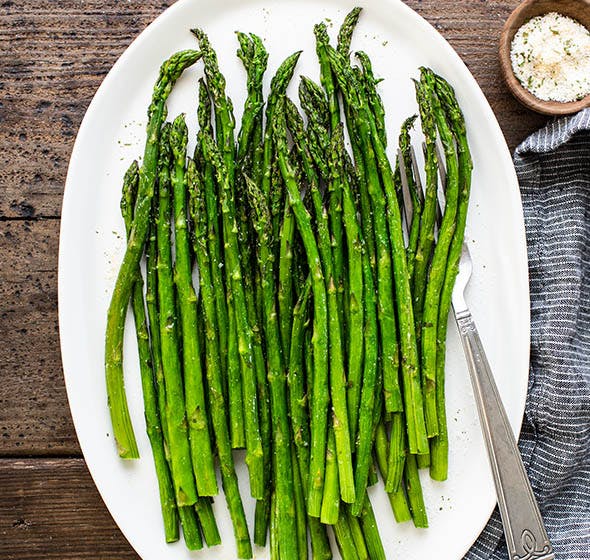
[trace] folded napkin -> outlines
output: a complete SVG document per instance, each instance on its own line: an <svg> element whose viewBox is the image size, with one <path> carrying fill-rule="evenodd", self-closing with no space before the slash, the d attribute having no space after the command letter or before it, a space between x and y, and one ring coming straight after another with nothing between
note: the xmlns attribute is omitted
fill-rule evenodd
<svg viewBox="0 0 590 560"><path fill-rule="evenodd" d="M514 160L522 195L528 247L531 305L531 360L528 393L519 445L528 474L558 560L590 560L590 108L573 116L556 120L526 139L515 151ZM482 534L465 557L469 560L508 559L499 516L497 509Z"/></svg>

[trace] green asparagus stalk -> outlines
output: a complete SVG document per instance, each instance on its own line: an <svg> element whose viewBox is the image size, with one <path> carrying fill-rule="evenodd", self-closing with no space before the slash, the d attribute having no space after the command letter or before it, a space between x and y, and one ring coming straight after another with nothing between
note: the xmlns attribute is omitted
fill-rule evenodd
<svg viewBox="0 0 590 560"><path fill-rule="evenodd" d="M249 322L252 328L253 357L257 380L259 405L259 416L264 462L264 482L265 494L262 500L257 500L255 513L254 542L260 546L265 545L270 517L271 479L271 428L269 392L266 376L266 365L263 347L262 316L262 309L258 307L259 271L256 265L255 251L257 236L250 220L245 181L245 176L252 177L256 158L256 151L261 140L263 99L262 82L268 59L268 55L260 38L253 34L237 33L240 46L237 53L247 71L247 97L245 102L241 127L238 136L237 160L241 171L236 177L236 209L239 226L238 232Z"/></svg>
<svg viewBox="0 0 590 560"><path fill-rule="evenodd" d="M438 434L438 423L436 401L436 374L437 328L439 312L439 303L443 287L449 251L455 229L459 187L458 162L453 136L443 109L434 89L434 74L430 69L421 68L422 79L428 84L431 96L431 102L437 129L445 152L446 170L445 207L431 264L425 294L422 327L422 367L426 420L429 438ZM447 315L443 320L447 322Z"/></svg>
<svg viewBox="0 0 590 560"><path fill-rule="evenodd" d="M304 490L304 498L307 503L307 493L309 474L310 441L309 418L307 406L308 397L306 393L304 363L304 353L307 349L307 358L311 353L305 339L306 327L308 316L307 311L311 289L311 280L308 276L305 282L301 293L293 311L293 316L288 376L289 407L293 439L300 476L301 485ZM313 558L319 558L326 559L331 558L331 552L325 528L316 517L308 517L308 523L311 541ZM311 385L309 378L307 383Z"/></svg>
<svg viewBox="0 0 590 560"><path fill-rule="evenodd" d="M370 556L365 541L365 537L359 519L350 512L348 507L342 515L346 517L349 525L359 560L369 560Z"/></svg>
<svg viewBox="0 0 590 560"><path fill-rule="evenodd" d="M254 133L262 114L263 102L262 91L262 81L267 66L268 54L261 40L257 35L238 32L237 34L240 45L237 54L242 61L247 73L247 97L245 102L241 127L238 137L237 159L240 164L244 160L254 140Z"/></svg>
<svg viewBox="0 0 590 560"><path fill-rule="evenodd" d="M440 76L435 76L435 90L447 117L457 146L458 156L458 205L455 231L450 245L444 281L440 297L437 336L436 367L436 389L437 415L439 427L439 434L431 440L431 458L430 473L432 478L436 480L446 480L448 472L448 440L444 392L446 340L448 315L450 310L452 291L458 271L464 237L471 183L472 162L466 134L464 117L456 99L455 93L449 84Z"/></svg>
<svg viewBox="0 0 590 560"><path fill-rule="evenodd" d="M434 243L434 227L436 215L437 197L437 160L435 144L436 138L436 129L429 86L422 78L419 82L415 82L416 94L421 120L421 124L425 142L425 157L426 187L424 195L424 204L422 210L418 243L414 260L414 273L412 289L413 297L414 316L416 325L417 337L421 337L422 318L428 268Z"/></svg>
<svg viewBox="0 0 590 560"><path fill-rule="evenodd" d="M390 243L388 232L386 199L382 190L379 174L377 154L371 142L370 124L372 119L359 92L359 87L349 66L335 50L328 46L328 54L356 128L363 143L362 147L365 160L366 180L371 200L377 255L377 286L379 319L381 330L382 362L386 411L391 412L401 410L402 406L398 377L399 360L394 302L391 296L394 289Z"/></svg>
<svg viewBox="0 0 590 560"><path fill-rule="evenodd" d="M203 549L203 543L197 515L193 506L182 506L178 509L181 522L185 544L188 550L194 551Z"/></svg>
<svg viewBox="0 0 590 560"><path fill-rule="evenodd" d="M335 438L339 476L340 490L343 501L351 504L354 500L354 477L352 469L351 445L346 394L346 378L344 368L344 358L342 350L342 334L334 266L328 218L319 190L318 181L309 152L305 148L305 136L301 117L292 103L285 101L285 108L295 145L301 156L305 173L309 183L315 212L318 235L318 248L322 260L325 276L328 280L328 308L330 355L330 383L333 411L333 426ZM331 160L338 160L336 154ZM332 186L333 191L340 187ZM339 151L340 145L335 148Z"/></svg>
<svg viewBox="0 0 590 560"><path fill-rule="evenodd" d="M346 516L342 515L333 527L335 537L341 556L344 560L360 560L356 547L348 520Z"/></svg>
<svg viewBox="0 0 590 560"><path fill-rule="evenodd" d="M136 209L128 243L116 281L108 311L105 341L105 373L108 401L114 436L120 458L133 459L140 457L129 413L124 385L123 366L123 341L125 320L138 265L143 253L148 231L150 214L157 172L160 134L166 111L166 101L175 83L185 69L195 63L201 56L200 52L189 50L176 53L162 65L154 90L148 114L147 137L142 165L140 170Z"/></svg>
<svg viewBox="0 0 590 560"><path fill-rule="evenodd" d="M186 189L185 167L188 132L184 116L180 114L174 121L170 135L170 143L173 156L171 164L171 177L174 205L174 229L175 247L174 280L177 296L177 303L180 313L180 331L182 339L182 352L184 379L185 400L192 460L196 478L197 489L199 496L215 496L218 491L211 440L207 418L203 373L201 367L201 354L197 326L197 298L192 282L192 271L190 245L187 223L188 219L188 209Z"/></svg>
<svg viewBox="0 0 590 560"><path fill-rule="evenodd" d="M411 222L408 226L409 230L408 237L407 254L408 274L411 281L413 280L415 260L419 236L422 207L421 193L418 192L419 187L414 177L411 150L410 131L417 117L418 116L414 115L406 119L402 125L398 144L401 155L401 162L398 162L398 172L405 174L409 188L412 205L412 215Z"/></svg>
<svg viewBox="0 0 590 560"><path fill-rule="evenodd" d="M294 497L296 520L296 526L298 553L299 560L307 560L308 556L307 521L307 510L304 495L304 489L302 482L297 460L294 443L291 441L290 447L291 451L291 458L293 471L294 493Z"/></svg>
<svg viewBox="0 0 590 560"><path fill-rule="evenodd" d="M394 493L398 491L401 483L406 455L405 435L404 430L402 413L394 413L391 428L387 474L385 486L385 490L389 493Z"/></svg>
<svg viewBox="0 0 590 560"><path fill-rule="evenodd" d="M343 216L347 243L349 300L348 335L348 373L347 377L348 387L348 408L351 442L355 445L358 426L359 409L361 398L361 390L363 378L363 359L364 349L363 345L364 337L363 332L365 323L363 266L365 258L369 267L368 258L365 254L365 247L357 217L357 212L348 176L342 165L338 171L342 188ZM339 126L336 138L338 144L333 151L334 156L344 162L345 152L342 140L342 130ZM333 159L331 164L338 168L338 162Z"/></svg>
<svg viewBox="0 0 590 560"><path fill-rule="evenodd" d="M295 179L295 171L289 161L286 139L286 123L284 113L279 112L272 123L281 173L285 182L291 204L305 249L312 280L312 287L314 298L314 331L312 340L314 364L314 373L312 399L310 406L311 420L311 444L308 501L308 514L315 517L320 516L324 482L326 453L329 396L328 317L326 288L318 248L311 224L311 218L302 202L298 185Z"/></svg>
<svg viewBox="0 0 590 560"><path fill-rule="evenodd" d="M377 426L375 441L375 453L380 472L384 480L387 478L388 468L387 462L388 458L388 440L385 425L382 421ZM396 493L388 493L389 500L395 518L398 523L409 521L412 517L403 484L401 484Z"/></svg>
<svg viewBox="0 0 590 560"><path fill-rule="evenodd" d="M285 59L276 72L272 79L270 92L267 100L266 111L266 128L264 133L262 173L262 191L270 202L271 179L275 148L274 146L273 127L275 107L279 99L283 97L290 82L292 77L301 52L296 52Z"/></svg>
<svg viewBox="0 0 590 560"><path fill-rule="evenodd" d="M221 544L221 540L212 507L212 500L208 497L200 497L195 505L195 511L196 511L203 538L207 546L210 547Z"/></svg>
<svg viewBox="0 0 590 560"><path fill-rule="evenodd" d="M175 487L176 498L178 506L193 505L197 499L197 491L193 471L188 435L179 341L177 331L177 322L173 275L171 239L171 212L170 195L171 187L169 166L171 161L170 134L171 126L167 124L162 129L158 169L159 199L157 225L157 253L159 322L162 364L166 394L166 415L167 419L171 468Z"/></svg>
<svg viewBox="0 0 590 560"><path fill-rule="evenodd" d="M162 427L158 406L158 401L152 356L143 293L143 282L139 268L136 273L136 281L132 291L131 302L136 328L141 380L144 403L144 412L148 437L151 444L159 490L166 542L176 542L179 537L178 523L179 521L174 492L174 488L165 452ZM135 160L125 174L121 204L121 212L124 220L127 236L131 230L139 180L139 167Z"/></svg>
<svg viewBox="0 0 590 560"><path fill-rule="evenodd" d="M307 131L308 140L307 147L321 176L324 181L328 181L330 178L328 159L330 140L330 135L329 131L330 121L329 109L325 93L320 86L305 76L301 76L301 80L299 86L299 97L302 108L307 117L308 124Z"/></svg>
<svg viewBox="0 0 590 560"><path fill-rule="evenodd" d="M341 496L337 454L337 448L333 426L331 424L328 429L328 435L326 457L326 469L320 519L323 524L329 525L333 525L337 523L340 515L340 494Z"/></svg>
<svg viewBox="0 0 590 560"><path fill-rule="evenodd" d="M211 261L208 249L207 237L208 221L205 205L203 185L193 160L189 160L187 167L187 180L191 201L191 215L194 226L193 247L199 269L200 285L200 297L204 313L206 342L205 346L206 356L206 368L209 396L209 405L219 460L224 492L234 528L238 558L252 558L252 552L246 520L235 471L231 447L221 373L221 357L219 352L217 316L211 274Z"/></svg>
<svg viewBox="0 0 590 560"><path fill-rule="evenodd" d="M357 499L351 510L356 515L360 514L366 493L366 489L371 461L371 450L374 440L374 436L376 408L380 408L381 385L378 381L378 336L377 305L372 271L368 256L364 254L362 261L362 266L364 290L365 317L364 330L364 357L362 387L358 415L358 434L356 438L356 462L355 483Z"/></svg>
<svg viewBox="0 0 590 560"><path fill-rule="evenodd" d="M345 58L349 56L352 37L354 31L357 25L362 9L359 7L354 7L345 17L338 34L337 43L337 50Z"/></svg>
<svg viewBox="0 0 590 560"><path fill-rule="evenodd" d="M271 498L271 507L270 530L270 556L271 560L279 560L280 556L279 552L278 533L278 517L276 499L276 495L273 491Z"/></svg>
<svg viewBox="0 0 590 560"><path fill-rule="evenodd" d="M418 468L416 460L416 456L412 454L408 454L406 458L404 470L404 478L407 496L414 524L418 528L428 528L428 522L419 475Z"/></svg>
<svg viewBox="0 0 590 560"><path fill-rule="evenodd" d="M262 499L264 495L264 462L258 415L257 378L253 370L252 349L252 334L249 322L243 284L234 203L231 191L229 172L222 159L220 153L211 136L205 133L203 137L204 156L214 167L220 189L224 237L225 260L227 267L226 276L229 278L237 327L239 349L243 383L246 443L246 463L249 469L251 495L257 499Z"/></svg>
<svg viewBox="0 0 590 560"><path fill-rule="evenodd" d="M367 495L363 510L361 514L360 520L362 527L370 560L385 560L386 557L381 538L379 532L375 516L370 500Z"/></svg>
<svg viewBox="0 0 590 560"><path fill-rule="evenodd" d="M228 303L228 317L230 325L229 339L228 384L231 392L230 399L237 405L233 409L234 417L238 422L240 413L236 411L241 398L243 402L244 416L243 421L245 441L240 440L240 429L236 427L232 432L232 443L234 447L242 447L245 442L249 465L253 460L256 465L257 460L252 458L258 451L260 440L259 430L252 411L253 405L257 410L257 401L252 378L256 376L252 359L250 327L244 324L244 317L239 317L236 309L241 306L241 294L235 295L231 273L226 273L226 287ZM232 215L230 219L222 206L222 228L224 240L224 253L226 264L229 264L228 253L240 255L235 227L231 231L226 230L236 219L233 197L234 191L235 163L234 132L235 124L232 104L225 92L226 82L218 67L217 57L206 34L202 30L196 29L191 31L198 39L203 55L208 90L212 99L216 125L217 141L226 172L226 184L221 190L226 194ZM241 380L235 364L231 358L236 356L236 350L240 357ZM250 491L260 494L263 481L259 480ZM245 332L239 332L245 327Z"/></svg>
<svg viewBox="0 0 590 560"><path fill-rule="evenodd" d="M279 261L278 286L278 301L280 328L283 352L285 356L290 356L291 323L293 315L293 301L294 297L293 274L293 246L295 239L295 233L296 227L294 214L288 201L286 200L280 234Z"/></svg>
<svg viewBox="0 0 590 560"><path fill-rule="evenodd" d="M340 188L335 187L335 182L331 180L328 182L329 194L329 216L332 241L333 275L337 292L338 310L340 318L341 337L346 335L346 326L344 318L347 314L347 307L344 286L345 282L344 271L344 245L343 240L344 234L342 216L342 194ZM329 42L326 25L322 23L313 27L316 38L316 51L320 66L320 81L326 93L330 115L330 129L333 134L340 125L340 110L335 82L326 49Z"/></svg>
<svg viewBox="0 0 590 560"><path fill-rule="evenodd" d="M384 147L387 145L387 140L385 122L385 111L382 99L378 92L376 87L379 82L374 76L371 62L369 56L363 51L359 51L355 53L362 67L361 78L362 76L363 90L365 93L370 110L373 115L378 135L381 142Z"/></svg>
<svg viewBox="0 0 590 560"><path fill-rule="evenodd" d="M172 465L170 454L170 438L168 426L166 390L161 351L160 320L158 305L158 261L157 230L158 202L155 198L152 210L152 222L150 227L151 231L146 252L146 303L149 320L149 330L157 391L157 398L162 430L165 456L171 471ZM184 505L177 508L179 518L182 526L185 543L189 550L200 550L203 546L200 529L198 524L196 512L193 506Z"/></svg>
<svg viewBox="0 0 590 560"><path fill-rule="evenodd" d="M260 249L258 259L261 275L264 305L265 333L267 342L268 372L273 423L274 464L278 524L277 531L281 559L298 558L297 528L295 514L295 498L293 478L293 465L291 461L291 450L289 440L289 424L287 398L287 382L280 341L280 334L276 310L275 275L271 244L272 226L270 214L263 192L251 181L247 181L249 198L255 213L255 227L258 233Z"/></svg>
<svg viewBox="0 0 590 560"><path fill-rule="evenodd" d="M356 82L354 75L335 50L329 48L328 50L335 72L347 97L350 110L356 112L359 133L366 147L373 146L374 152L366 148L372 166L370 155L374 156L387 199L387 210L389 237L393 259L393 271L395 279L395 289L397 312L400 334L401 366L410 450L424 453L428 450L421 394L419 388L419 365L411 294L406 259L400 211L392 171L383 146L378 136L375 123L365 101L355 93L360 89L355 88ZM387 389L390 382L384 372L384 385ZM373 187L374 191L380 190Z"/></svg>

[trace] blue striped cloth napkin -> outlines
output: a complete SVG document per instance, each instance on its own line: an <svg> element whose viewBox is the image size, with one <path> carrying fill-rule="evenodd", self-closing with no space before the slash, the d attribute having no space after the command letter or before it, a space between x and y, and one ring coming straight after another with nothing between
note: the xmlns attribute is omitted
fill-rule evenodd
<svg viewBox="0 0 590 560"><path fill-rule="evenodd" d="M522 195L528 247L531 299L531 363L526 408L519 446L558 560L590 560L590 108L573 116L555 120L525 140L515 151L514 160ZM485 529L466 556L467 560L508 559L497 509Z"/></svg>

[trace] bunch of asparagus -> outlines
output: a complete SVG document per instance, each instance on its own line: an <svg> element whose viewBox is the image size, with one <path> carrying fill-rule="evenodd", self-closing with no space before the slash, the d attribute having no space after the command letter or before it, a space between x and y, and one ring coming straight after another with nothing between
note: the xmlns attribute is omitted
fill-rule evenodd
<svg viewBox="0 0 590 560"><path fill-rule="evenodd" d="M266 101L262 89L268 56L260 37L238 33L239 55L247 74L247 97L239 133L214 50L203 30L193 30L201 50L178 52L162 65L148 112L147 140L142 165L133 162L125 176L121 208L129 241L109 306L106 337L106 381L114 433L121 458L139 457L125 395L123 379L123 328L130 301L135 320L147 430L154 455L167 542L178 540L180 523L188 549L221 542L210 503L218 493L216 462L233 525L238 558L251 558L252 546L232 453L244 447L251 495L256 501L253 542L263 547L270 533L271 558L307 559L309 537L313 558L331 558L328 527L344 559L385 558L367 489L381 473L397 522L412 520L418 528L428 524L418 473L419 466L429 465L432 478L446 479L448 447L444 400L444 365L447 315L465 227L471 168L463 118L450 85L425 67L415 87L425 142L426 191L422 200L410 153L410 131L416 116L405 121L399 139L400 159L393 169L386 153L385 111L367 53L355 53L360 66L350 65L351 38L361 11L358 7L347 14L334 49L323 23L314 27L321 84L302 76L298 96L304 116L286 94L300 53L289 56L275 72ZM188 132L184 114L167 123L166 99L183 70L202 59L205 77L199 81L198 130L195 153L187 157ZM436 231L437 183L436 135L443 144L447 170L445 210L441 225ZM412 218L402 219L401 174L412 188ZM199 292L193 287L193 267L199 271ZM143 254L146 260L145 284L139 267ZM345 149L345 128L353 153Z"/></svg>

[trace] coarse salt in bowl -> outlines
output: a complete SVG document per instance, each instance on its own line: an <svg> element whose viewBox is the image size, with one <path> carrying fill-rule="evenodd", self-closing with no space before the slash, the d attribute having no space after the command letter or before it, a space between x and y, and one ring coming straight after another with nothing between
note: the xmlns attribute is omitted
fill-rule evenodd
<svg viewBox="0 0 590 560"><path fill-rule="evenodd" d="M590 0L526 0L509 16L502 33L499 50L501 67L506 83L515 97L525 106L538 112L551 115L562 115L574 113L590 105Z"/></svg>

